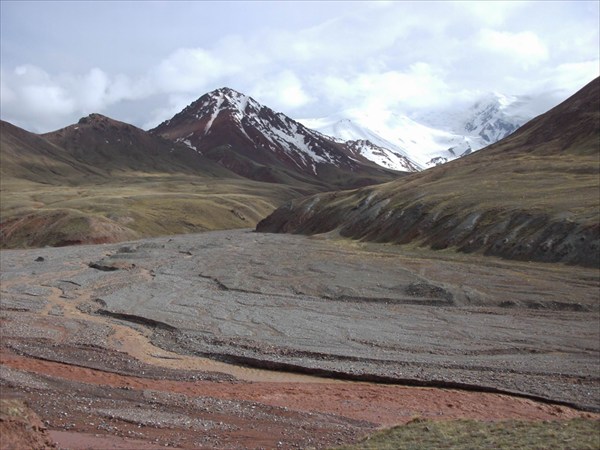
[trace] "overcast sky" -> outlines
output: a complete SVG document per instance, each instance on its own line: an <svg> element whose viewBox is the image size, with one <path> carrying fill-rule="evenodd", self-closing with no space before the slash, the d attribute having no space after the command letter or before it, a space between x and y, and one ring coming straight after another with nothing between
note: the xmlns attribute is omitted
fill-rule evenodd
<svg viewBox="0 0 600 450"><path fill-rule="evenodd" d="M34 2L1 0L1 118L33 132L51 131L75 122L94 111L148 129L169 118L209 90L227 86L254 97L258 101L294 118L321 117L352 108L377 109L404 112L443 107L471 100L484 93L493 91L511 95L545 95L549 108L575 92L600 74L599 2L556 1L508 2L326 2L322 1L240 2L44 1Z"/></svg>

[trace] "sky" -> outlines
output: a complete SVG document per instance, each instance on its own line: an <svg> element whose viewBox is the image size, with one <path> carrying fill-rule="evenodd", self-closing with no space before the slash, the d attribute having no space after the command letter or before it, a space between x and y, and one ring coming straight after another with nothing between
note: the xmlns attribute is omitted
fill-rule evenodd
<svg viewBox="0 0 600 450"><path fill-rule="evenodd" d="M600 1L459 2L361 1L255 1L150 1L0 1L0 117L32 132L48 132L71 124L94 112L149 129L168 119L205 93L227 85L292 118L323 117L348 111L394 111L408 114L463 106L490 92L535 97L536 115L564 100L600 74Z"/></svg>

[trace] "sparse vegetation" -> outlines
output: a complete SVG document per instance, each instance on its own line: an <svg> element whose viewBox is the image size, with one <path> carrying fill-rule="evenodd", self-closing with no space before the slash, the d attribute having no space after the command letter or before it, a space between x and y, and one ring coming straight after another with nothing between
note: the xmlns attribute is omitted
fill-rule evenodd
<svg viewBox="0 0 600 450"><path fill-rule="evenodd" d="M407 424L393 428L372 435L351 446L342 447L337 450L364 450L437 449L504 449L508 450L523 449L544 449L595 450L600 448L600 422L592 419L575 419L567 421L542 421L538 422L516 421L486 422L470 420L444 421L435 421L416 419Z"/></svg>
<svg viewBox="0 0 600 450"><path fill-rule="evenodd" d="M238 154L231 164L247 168L246 179L209 158L221 159L209 151L206 157L177 142L171 142L124 123L94 113L77 124L43 135L36 135L1 121L0 239L2 248L31 247L113 242L138 238L221 229L253 228L259 220L290 199L334 188L339 185L354 186L377 181L387 181L397 176L393 172L370 167L366 174L332 170L331 177L319 179L275 165L259 164Z"/></svg>

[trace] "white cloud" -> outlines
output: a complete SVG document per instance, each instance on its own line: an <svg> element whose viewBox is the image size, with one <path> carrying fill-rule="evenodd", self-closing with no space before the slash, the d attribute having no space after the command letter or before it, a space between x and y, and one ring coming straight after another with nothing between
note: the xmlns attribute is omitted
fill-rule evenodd
<svg viewBox="0 0 600 450"><path fill-rule="evenodd" d="M291 70L284 70L257 82L250 90L250 94L261 102L274 108L286 111L304 106L314 100L306 93L300 80Z"/></svg>
<svg viewBox="0 0 600 450"><path fill-rule="evenodd" d="M384 72L375 72L361 73L350 77L336 76L329 76L324 78L321 87L321 95L328 99L330 103L338 103L338 108L343 109L345 105L351 105L355 108L372 111L379 110L391 110L397 108L420 108L433 106L444 100L443 98L448 88L443 80L430 65L422 62L417 62L404 71L389 70Z"/></svg>
<svg viewBox="0 0 600 450"><path fill-rule="evenodd" d="M13 120L17 123L30 122L41 124L35 130L45 130L48 126L52 127L60 123L60 120L72 113L75 108L75 104L68 91L54 81L51 76L41 69L32 65L21 65L10 72L2 71L2 95L0 103L3 114L8 111L8 120Z"/></svg>
<svg viewBox="0 0 600 450"><path fill-rule="evenodd" d="M110 82L107 75L101 70L97 68L94 68L85 76L80 80L75 81L76 88L75 95L79 100L81 108L92 111L101 110L105 107L108 99L108 87Z"/></svg>
<svg viewBox="0 0 600 450"><path fill-rule="evenodd" d="M180 94L170 94L167 99L167 104L153 109L150 114L151 117L147 118L147 120L141 127L144 129L150 129L155 127L167 119L171 118L197 99L197 96L193 96Z"/></svg>
<svg viewBox="0 0 600 450"><path fill-rule="evenodd" d="M459 8L466 13L471 15L479 23L488 26L493 26L495 27L505 25L508 19L513 15L527 6L527 2L517 1L471 1L455 3L455 7Z"/></svg>
<svg viewBox="0 0 600 450"><path fill-rule="evenodd" d="M3 69L0 72L0 104L4 105L4 104L8 105L13 104L17 97L13 90L9 87L6 80L8 76Z"/></svg>
<svg viewBox="0 0 600 450"><path fill-rule="evenodd" d="M150 72L150 81L155 84L155 88L163 92L180 92L199 91L212 81L237 72L241 69L234 61L227 61L215 54L202 48L183 48L177 50L162 61Z"/></svg>
<svg viewBox="0 0 600 450"><path fill-rule="evenodd" d="M497 31L489 29L483 29L480 34L479 41L479 45L484 49L504 56L517 62L525 68L537 65L549 58L549 52L546 46L536 34L530 31L525 31L514 33L506 31Z"/></svg>
<svg viewBox="0 0 600 450"><path fill-rule="evenodd" d="M554 67L547 68L540 72L539 78L535 84L531 84L529 92L540 94L544 94L552 100L549 106L552 106L572 95L588 83L600 75L600 59L596 59L590 61L560 64Z"/></svg>

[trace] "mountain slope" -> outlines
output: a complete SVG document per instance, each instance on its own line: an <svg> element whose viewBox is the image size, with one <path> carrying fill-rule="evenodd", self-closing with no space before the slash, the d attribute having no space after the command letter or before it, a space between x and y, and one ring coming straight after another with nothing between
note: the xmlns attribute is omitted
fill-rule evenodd
<svg viewBox="0 0 600 450"><path fill-rule="evenodd" d="M596 79L558 106L529 122L512 135L481 151L444 165L387 184L339 193L322 194L288 203L258 224L257 231L305 233L310 234L337 231L343 236L372 241L403 243L413 242L439 249L450 247L465 252L477 251L508 258L566 262L594 266L600 264L600 108L600 79Z"/></svg>
<svg viewBox="0 0 600 450"><path fill-rule="evenodd" d="M296 181L319 185L324 189L334 186L356 186L391 180L401 175L380 167L345 146L307 128L286 116L258 103L254 99L228 88L221 88L204 95L169 120L164 122L149 132L182 144L244 177L262 181L292 183Z"/></svg>
<svg viewBox="0 0 600 450"><path fill-rule="evenodd" d="M0 173L4 182L10 178L18 178L41 183L56 184L92 176L101 177L105 175L100 170L75 159L69 152L43 138L4 121L0 121Z"/></svg>

